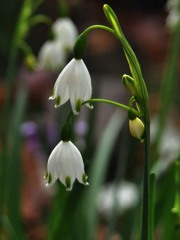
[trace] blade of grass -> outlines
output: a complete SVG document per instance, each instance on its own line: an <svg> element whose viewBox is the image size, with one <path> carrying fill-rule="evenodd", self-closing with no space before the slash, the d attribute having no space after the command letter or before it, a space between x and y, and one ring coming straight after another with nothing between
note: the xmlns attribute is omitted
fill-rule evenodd
<svg viewBox="0 0 180 240"><path fill-rule="evenodd" d="M84 230L86 231L85 234L87 240L93 240L96 233L98 221L97 216L96 206L97 202L97 197L102 185L103 184L107 169L110 156L119 132L123 125L125 118L126 115L124 114L120 111L116 111L111 118L104 132L102 137L94 155L91 166L89 177L90 181L90 185L85 194L82 205L83 208L86 209L85 214L85 223L84 221L85 226ZM88 208L85 208L85 206L88 206Z"/></svg>
<svg viewBox="0 0 180 240"><path fill-rule="evenodd" d="M172 41L171 46L169 50L169 55L164 80L162 83L160 97L160 107L158 117L158 127L157 134L155 142L154 159L156 161L159 154L159 150L161 142L163 132L168 114L173 98L175 88L175 84L176 80L178 59L180 52L180 43L179 45L180 39L180 29L179 25L178 25L172 36Z"/></svg>
<svg viewBox="0 0 180 240"><path fill-rule="evenodd" d="M21 175L21 144L20 127L25 111L27 96L27 92L25 89L21 89L18 93L12 118L12 124L10 128L10 132L9 139L10 142L8 152L7 174L6 185L6 196L5 194L6 199L5 201L7 206L8 212L8 218L12 229L13 227L20 240L21 239L25 239L23 236L23 229L21 223L22 223L21 216L20 212L21 212L20 208L21 196L20 192L21 190L21 184L22 180ZM15 239L12 237L8 238L11 239Z"/></svg>

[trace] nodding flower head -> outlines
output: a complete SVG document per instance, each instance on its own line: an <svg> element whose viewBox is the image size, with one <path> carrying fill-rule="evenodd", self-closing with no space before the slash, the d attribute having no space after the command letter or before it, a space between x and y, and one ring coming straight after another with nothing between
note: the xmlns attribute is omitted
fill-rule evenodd
<svg viewBox="0 0 180 240"><path fill-rule="evenodd" d="M56 99L56 102L55 107L59 107L65 103L70 99L71 104L74 114L78 114L79 113L82 102L83 102L90 99L92 94L91 78L88 70L82 59L78 60L74 58L66 65L66 66L62 71L58 77L55 83L52 96L51 95L49 99ZM86 104L87 106L91 108L90 104Z"/></svg>
<svg viewBox="0 0 180 240"><path fill-rule="evenodd" d="M67 49L72 50L75 42L78 35L78 31L75 25L70 18L66 17L65 18L61 18L56 20L52 26L52 31L54 35L55 39L56 39L62 42L63 46Z"/></svg>
<svg viewBox="0 0 180 240"><path fill-rule="evenodd" d="M83 160L81 154L77 148L71 141L66 141L68 142L61 141L53 150L50 155L48 160L47 167L47 173L45 177L47 181L47 182L46 186L50 186L55 183L55 182L58 178L65 186L68 191L72 190L73 184L76 178L80 183L81 183L85 185L89 185L87 181L87 176L85 173Z"/></svg>
<svg viewBox="0 0 180 240"><path fill-rule="evenodd" d="M67 59L66 53L60 41L48 41L44 43L41 48L38 55L38 63L39 67L45 69L54 73L56 73L62 69L65 66L66 62L66 57Z"/></svg>

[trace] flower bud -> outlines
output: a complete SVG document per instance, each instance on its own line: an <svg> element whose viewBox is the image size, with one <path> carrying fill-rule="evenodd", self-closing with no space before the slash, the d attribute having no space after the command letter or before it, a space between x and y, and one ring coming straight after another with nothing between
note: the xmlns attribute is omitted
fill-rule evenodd
<svg viewBox="0 0 180 240"><path fill-rule="evenodd" d="M29 54L25 57L24 62L25 65L29 71L34 71L36 66L36 62L37 62L36 58L33 54Z"/></svg>
<svg viewBox="0 0 180 240"><path fill-rule="evenodd" d="M136 138L140 140L141 141L143 141L144 128L144 124L137 116L136 118L132 120L130 118L129 122L129 126L131 135Z"/></svg>
<svg viewBox="0 0 180 240"><path fill-rule="evenodd" d="M122 76L122 79L123 83L126 88L130 93L133 97L134 96L136 95L136 90L134 82L134 79L131 77L125 74Z"/></svg>

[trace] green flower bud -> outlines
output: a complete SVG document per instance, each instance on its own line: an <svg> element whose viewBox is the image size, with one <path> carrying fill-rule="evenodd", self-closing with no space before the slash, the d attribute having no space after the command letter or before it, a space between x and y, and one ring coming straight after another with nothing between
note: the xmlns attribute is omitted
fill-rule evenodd
<svg viewBox="0 0 180 240"><path fill-rule="evenodd" d="M24 62L24 63L29 71L34 71L35 70L37 61L35 56L33 54L29 54L25 57Z"/></svg>
<svg viewBox="0 0 180 240"><path fill-rule="evenodd" d="M129 127L131 135L136 138L140 140L141 141L143 141L144 129L145 129L144 124L137 116L136 118L132 120L130 118L129 123Z"/></svg>
<svg viewBox="0 0 180 240"><path fill-rule="evenodd" d="M133 97L134 96L136 95L136 88L134 83L134 79L131 77L125 74L122 76L122 79L123 83L126 88L130 93Z"/></svg>

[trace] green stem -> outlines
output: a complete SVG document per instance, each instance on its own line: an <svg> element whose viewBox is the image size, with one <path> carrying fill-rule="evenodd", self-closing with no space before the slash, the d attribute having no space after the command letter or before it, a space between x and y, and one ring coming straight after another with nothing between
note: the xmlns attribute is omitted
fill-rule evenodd
<svg viewBox="0 0 180 240"><path fill-rule="evenodd" d="M87 35L91 30L100 29L107 31L115 35L116 37L114 30L111 28L104 25L103 25L95 24L97 25L93 25L86 28L80 35L80 36L83 35Z"/></svg>
<svg viewBox="0 0 180 240"><path fill-rule="evenodd" d="M143 200L142 211L142 215L141 234L141 240L148 240L149 238L149 224L150 226L149 217L149 203L150 183L149 178L150 170L149 172L150 166L150 123L149 119L146 118L145 125L145 142L144 140L145 148L145 157L144 168L143 187Z"/></svg>
<svg viewBox="0 0 180 240"><path fill-rule="evenodd" d="M123 109L129 111L138 117L142 117L141 116L140 112L139 112L136 110L130 107L125 105L111 100L98 98L94 98L83 102L82 104L84 105L85 104L90 103L90 104L99 102L104 103L110 104Z"/></svg>
<svg viewBox="0 0 180 240"><path fill-rule="evenodd" d="M154 238L154 214L155 198L155 189L156 177L154 173L151 173L150 176L150 196L149 211L149 240L153 240Z"/></svg>
<svg viewBox="0 0 180 240"><path fill-rule="evenodd" d="M75 43L73 50L74 58L77 59L82 59L83 56L85 52L86 48L87 40L87 36L90 31L96 29L101 29L109 32L115 35L115 34L114 30L106 26L102 25L93 25L87 28L80 34Z"/></svg>
<svg viewBox="0 0 180 240"><path fill-rule="evenodd" d="M174 206L171 210L174 220L175 233L177 236L180 235L180 155L178 160L176 160L175 165L175 193Z"/></svg>

